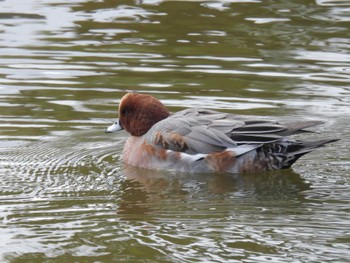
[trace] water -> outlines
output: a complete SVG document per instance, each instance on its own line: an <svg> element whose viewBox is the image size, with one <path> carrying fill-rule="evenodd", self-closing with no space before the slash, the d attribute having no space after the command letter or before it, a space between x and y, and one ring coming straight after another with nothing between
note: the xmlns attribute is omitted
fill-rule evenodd
<svg viewBox="0 0 350 263"><path fill-rule="evenodd" d="M164 1L160 0L132 1L83 1L5 0L0 3L0 238L0 262L291 262L347 262L350 257L350 208L349 204L350 74L349 2L345 0L239 1ZM325 125L314 128L318 133L310 136L343 138L341 140L302 158L289 170L247 175L191 175L149 171L124 166L121 161L121 153L127 134L108 135L102 132L116 117L117 103L127 90L143 91L158 97L173 111L196 106L236 113L260 116L281 120L315 119L325 121Z"/></svg>

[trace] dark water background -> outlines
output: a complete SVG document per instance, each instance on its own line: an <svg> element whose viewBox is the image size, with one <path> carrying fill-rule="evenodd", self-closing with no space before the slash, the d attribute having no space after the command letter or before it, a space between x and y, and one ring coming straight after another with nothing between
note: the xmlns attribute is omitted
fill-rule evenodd
<svg viewBox="0 0 350 263"><path fill-rule="evenodd" d="M132 1L4 0L0 4L0 262L350 262L350 158L349 153L350 125L350 4L349 0L233 1L165 1L159 0ZM336 137L342 140L306 156L289 170L242 176L216 175L193 175L151 172L122 166L121 153L127 134L107 135L102 132L116 117L117 104L122 95L129 90L150 93L162 100L172 111L197 106L235 113L261 116L281 120L315 119L325 121L325 125L316 127L314 137Z"/></svg>

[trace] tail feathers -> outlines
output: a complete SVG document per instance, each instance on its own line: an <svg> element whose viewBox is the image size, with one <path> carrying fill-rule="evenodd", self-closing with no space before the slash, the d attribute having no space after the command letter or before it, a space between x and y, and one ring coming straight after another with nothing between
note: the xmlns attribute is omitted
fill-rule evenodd
<svg viewBox="0 0 350 263"><path fill-rule="evenodd" d="M322 139L324 140L312 141L304 141L301 146L298 150L289 152L287 155L287 156L292 155L298 155L302 156L302 155L310 152L317 148L322 147L326 144L340 140L338 139Z"/></svg>
<svg viewBox="0 0 350 263"><path fill-rule="evenodd" d="M298 145L300 147L288 147L286 157L282 164L282 168L288 168L296 161L305 154L306 154L318 148L322 147L326 144L334 142L340 140L338 139L322 139L324 140L312 141L305 141Z"/></svg>
<svg viewBox="0 0 350 263"><path fill-rule="evenodd" d="M311 132L304 129L323 124L323 122L321 121L304 121L302 122L289 123L285 125L287 128L286 130L278 134L284 136L285 136L302 133L305 132Z"/></svg>

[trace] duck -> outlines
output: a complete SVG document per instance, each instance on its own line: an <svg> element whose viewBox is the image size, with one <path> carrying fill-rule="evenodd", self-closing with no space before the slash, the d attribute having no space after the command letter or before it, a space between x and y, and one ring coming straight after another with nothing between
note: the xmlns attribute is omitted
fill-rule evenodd
<svg viewBox="0 0 350 263"><path fill-rule="evenodd" d="M255 117L239 115L200 108L189 108L171 114L163 103L152 95L132 92L126 94L121 98L118 109L119 119L106 129L106 134L123 130L130 134L124 145L122 156L123 161L128 165L147 169L175 171L186 173L226 173L233 174L262 172L271 170L288 169L302 156L329 143L337 141L339 139L324 139L307 141L294 139L289 136L310 131L304 129L322 124L322 121L297 121L283 124L279 122Z"/></svg>

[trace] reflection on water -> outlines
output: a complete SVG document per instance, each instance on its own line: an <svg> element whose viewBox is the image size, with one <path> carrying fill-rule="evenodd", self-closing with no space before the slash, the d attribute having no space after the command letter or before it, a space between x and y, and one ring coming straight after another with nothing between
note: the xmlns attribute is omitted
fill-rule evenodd
<svg viewBox="0 0 350 263"><path fill-rule="evenodd" d="M0 230L1 239L0 262L73 262L77 261L116 262L196 262L258 262L265 261L288 262L346 262L349 257L349 150L350 92L349 85L350 40L347 36L350 6L347 0L287 1L224 0L204 1L128 0L116 1L82 1L6 0L1 2L0 25ZM106 135L102 132L116 117L117 103L127 90L151 93L163 101L171 111L198 106L242 114L257 115L280 120L301 119L316 119L326 121L325 125L317 127L313 136L342 138L341 142L330 145L306 156L295 164L292 170L246 175L193 175L143 170L122 165L121 154L127 134Z"/></svg>
<svg viewBox="0 0 350 263"><path fill-rule="evenodd" d="M165 171L156 171L143 169L127 165L125 165L124 172L127 180L139 183L139 188L148 193L177 192L198 194L204 191L213 194L231 194L236 191L241 192L242 196L246 194L252 194L256 197L263 196L272 196L277 195L280 199L289 194L293 195L299 192L309 189L309 184L305 182L299 175L290 170L286 171L277 171L259 174L259 177L255 174L246 174L242 175L234 174L219 174L215 175L201 174L194 174L190 176L188 174L174 173L173 174ZM185 191L186 186L190 186L189 191Z"/></svg>

